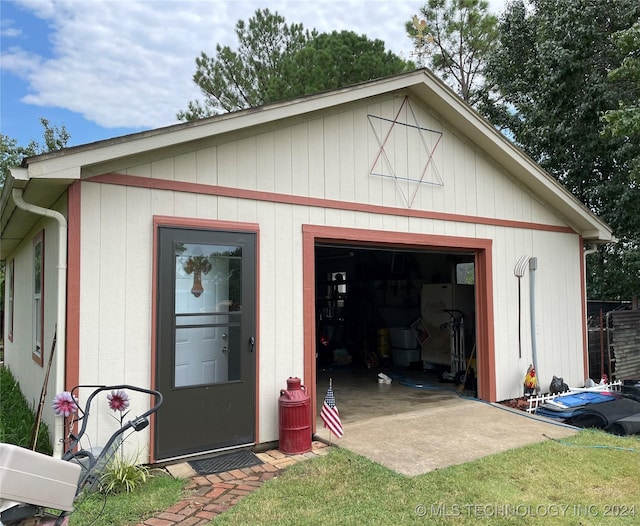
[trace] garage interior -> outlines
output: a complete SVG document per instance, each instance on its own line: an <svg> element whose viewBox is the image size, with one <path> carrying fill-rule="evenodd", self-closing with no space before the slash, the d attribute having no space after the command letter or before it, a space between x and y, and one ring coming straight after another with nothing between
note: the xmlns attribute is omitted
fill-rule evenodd
<svg viewBox="0 0 640 526"><path fill-rule="evenodd" d="M477 397L475 338L475 253L471 251L434 250L414 247L369 246L316 243L315 250L317 416L331 381L343 423L419 409L457 395L459 384L466 396ZM380 380L380 372L391 379L390 384Z"/></svg>

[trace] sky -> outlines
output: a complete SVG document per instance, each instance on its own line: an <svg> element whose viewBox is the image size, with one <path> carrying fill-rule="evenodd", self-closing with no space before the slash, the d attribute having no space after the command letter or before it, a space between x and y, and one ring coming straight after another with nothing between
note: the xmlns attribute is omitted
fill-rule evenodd
<svg viewBox="0 0 640 526"><path fill-rule="evenodd" d="M283 16L288 24L302 23L306 29L316 29L320 32L348 30L384 41L387 49L406 59L411 59L412 43L405 33L405 22L418 12L424 1L386 0L280 0L276 1L220 0L0 0L0 132L26 146L31 139L42 143L42 128L39 118L46 118L52 126L64 127L71 136L67 146L83 144L177 123L176 112L186 109L189 101L202 97L192 79L196 57L203 51L213 58L217 44L238 48L234 25L241 19L246 21L259 9L267 8ZM490 9L498 15L505 0L490 0Z"/></svg>

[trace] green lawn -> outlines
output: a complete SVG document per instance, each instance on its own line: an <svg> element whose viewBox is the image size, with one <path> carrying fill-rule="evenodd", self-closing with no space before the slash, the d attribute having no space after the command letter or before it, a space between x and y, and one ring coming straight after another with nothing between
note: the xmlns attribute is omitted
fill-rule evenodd
<svg viewBox="0 0 640 526"><path fill-rule="evenodd" d="M533 525L600 526L624 524L640 524L640 436L618 437L603 432L586 430L562 442L552 440L490 456L461 465L438 470L413 478L406 477L343 449L333 447L328 455L294 465L215 520L214 524L231 525L348 525L352 524L383 525L427 524L440 525ZM134 524L165 509L182 498L184 482L165 475L156 477L132 493L112 496L94 495L79 504L71 517L71 526L122 526ZM0 439L21 445L29 436L33 420L31 409L20 393L16 382L6 369L0 367ZM44 447L46 443L46 429L42 430Z"/></svg>
<svg viewBox="0 0 640 526"><path fill-rule="evenodd" d="M336 448L326 456L292 466L283 475L267 483L232 509L215 520L214 524L231 525L321 524L326 525L364 524L371 525L439 524L446 525L538 525L542 524L577 525L640 524L640 439L619 437L596 431L584 431L562 443L551 441L525 447L411 478L396 473L345 450Z"/></svg>
<svg viewBox="0 0 640 526"><path fill-rule="evenodd" d="M77 504L75 512L70 515L71 526L116 526L139 523L144 518L169 507L181 498L184 481L174 479L160 470L141 490L132 493L106 497L101 494L93 494ZM0 441L24 447L28 447L35 417L32 405L24 397L15 378L9 369L0 365ZM46 425L42 424L39 430L37 451L50 455L52 451ZM50 403L50 396L46 402Z"/></svg>
<svg viewBox="0 0 640 526"><path fill-rule="evenodd" d="M144 486L131 493L122 493L114 495L105 495L101 493L90 494L81 498L70 517L70 526L118 526L130 524L137 524L149 517L168 508L180 500L183 494L184 481L175 479L162 472L158 472L156 476L151 478Z"/></svg>

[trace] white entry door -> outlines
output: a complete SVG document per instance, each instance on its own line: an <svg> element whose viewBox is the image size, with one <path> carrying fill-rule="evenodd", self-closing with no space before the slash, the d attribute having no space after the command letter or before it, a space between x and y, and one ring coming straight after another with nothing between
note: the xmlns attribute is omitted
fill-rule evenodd
<svg viewBox="0 0 640 526"><path fill-rule="evenodd" d="M184 244L184 252L176 257L175 307L176 321L175 366L175 387L218 383L228 381L229 336L226 331L230 320L224 313L229 311L229 259L216 257L213 247L197 244Z"/></svg>

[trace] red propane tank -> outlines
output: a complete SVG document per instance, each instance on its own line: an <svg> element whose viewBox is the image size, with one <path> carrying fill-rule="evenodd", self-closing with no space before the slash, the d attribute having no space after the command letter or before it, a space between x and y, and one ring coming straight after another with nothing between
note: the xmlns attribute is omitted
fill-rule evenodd
<svg viewBox="0 0 640 526"><path fill-rule="evenodd" d="M279 450L286 454L299 454L311 451L312 447L311 441L310 408L310 398L301 382L300 378L291 377L287 379L287 390L280 390L279 405Z"/></svg>

